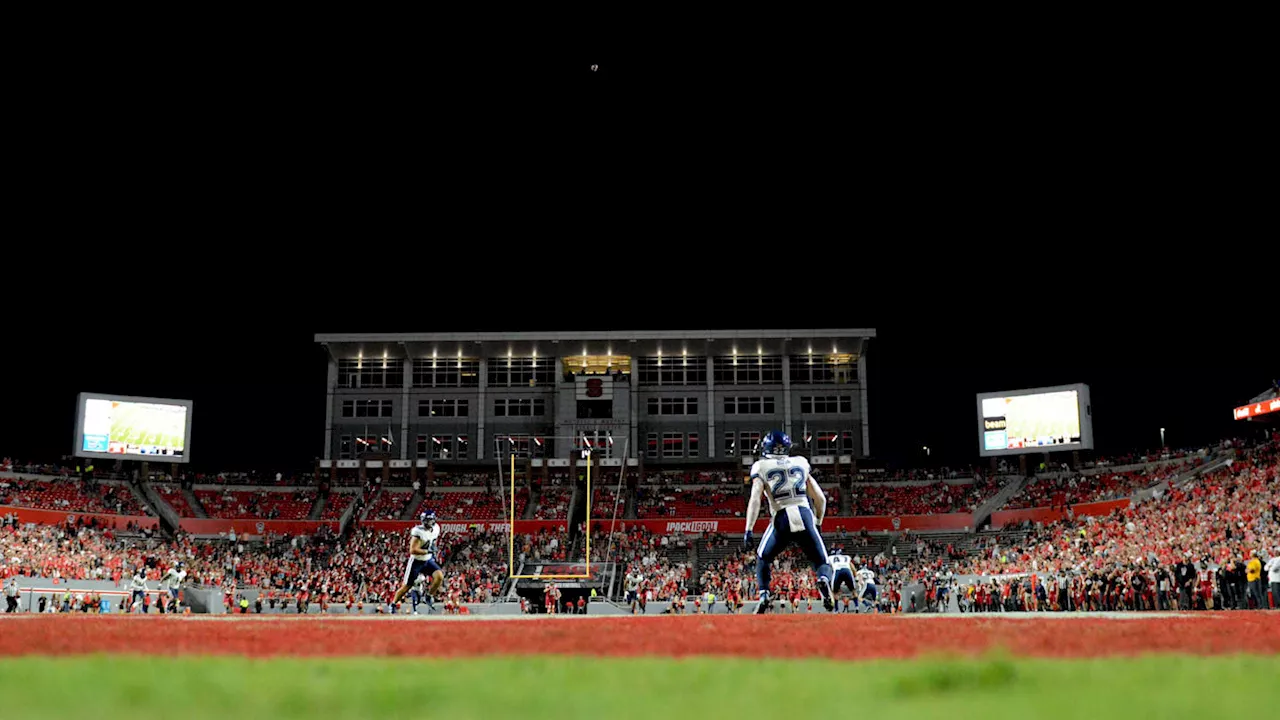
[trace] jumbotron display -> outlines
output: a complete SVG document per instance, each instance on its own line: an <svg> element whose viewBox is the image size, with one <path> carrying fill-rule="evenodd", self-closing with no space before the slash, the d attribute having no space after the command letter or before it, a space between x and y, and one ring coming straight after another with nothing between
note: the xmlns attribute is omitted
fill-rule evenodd
<svg viewBox="0 0 1280 720"><path fill-rule="evenodd" d="M979 448L983 457L1094 448L1088 385L1082 384L996 393L985 393L977 396Z"/></svg>
<svg viewBox="0 0 1280 720"><path fill-rule="evenodd" d="M105 395L81 392L78 401L74 454L78 457L108 459L135 459L182 463L189 462L190 427L192 402L185 400Z"/></svg>

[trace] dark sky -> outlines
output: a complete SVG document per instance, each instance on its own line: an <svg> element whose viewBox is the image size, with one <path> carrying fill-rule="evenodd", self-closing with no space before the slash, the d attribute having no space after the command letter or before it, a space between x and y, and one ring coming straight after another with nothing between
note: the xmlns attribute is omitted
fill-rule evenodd
<svg viewBox="0 0 1280 720"><path fill-rule="evenodd" d="M27 105L37 156L21 168L22 188L10 198L29 230L7 248L3 291L8 309L0 454L47 460L70 451L75 396L81 390L195 399L193 461L203 468L295 468L319 455L323 434L324 354L312 341L314 332L795 327L877 327L868 356L873 454L899 464L921 461L919 447L929 445L936 461L975 462L974 393L1077 382L1091 384L1097 444L1103 453L1154 447L1164 426L1173 445L1210 441L1241 430L1229 413L1277 376L1274 293L1257 283L1275 271L1274 251L1252 244L1262 190L1241 167L1256 129L1224 99L1188 108L1186 95L1202 87L1194 74L1146 78L1139 93L1094 68L1094 85L1048 71L1010 69L968 77L953 62L931 73L901 65L850 76L846 69L794 61L733 68L706 63L597 61L505 64L501 59L433 68L408 91L385 78L301 73L279 82L241 68L230 83L209 68L158 95L145 83L109 83L76 76L95 109L91 123L68 101Z"/></svg>

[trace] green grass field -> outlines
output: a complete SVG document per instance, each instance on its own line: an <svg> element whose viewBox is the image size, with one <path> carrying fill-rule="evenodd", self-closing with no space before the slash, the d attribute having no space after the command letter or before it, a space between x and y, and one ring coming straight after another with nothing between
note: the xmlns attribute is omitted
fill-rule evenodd
<svg viewBox="0 0 1280 720"><path fill-rule="evenodd" d="M179 413L162 410L146 405L122 403L113 409L109 438L110 442L119 442L150 446L182 448L185 440L184 433L184 416Z"/></svg>
<svg viewBox="0 0 1280 720"><path fill-rule="evenodd" d="M1275 693L1267 688L1280 674L1280 657L1230 657L1198 658L1166 655L1131 659L1081 660L1034 660L1012 659L851 662L723 659L609 659L582 657L509 657L498 659L341 659L329 660L103 656L68 658L19 657L0 660L0 704L6 717L188 718L360 718L425 717L455 720L498 717L691 718L847 717L880 720L891 718L1020 718L1199 718L1265 716L1274 712Z"/></svg>

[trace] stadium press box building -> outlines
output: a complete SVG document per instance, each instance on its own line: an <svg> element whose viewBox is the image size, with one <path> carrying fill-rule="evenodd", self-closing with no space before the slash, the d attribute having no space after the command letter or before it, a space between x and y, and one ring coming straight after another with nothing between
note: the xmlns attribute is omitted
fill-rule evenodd
<svg viewBox="0 0 1280 720"><path fill-rule="evenodd" d="M329 360L323 466L355 467L362 458L390 459L392 467L490 464L514 453L538 466L562 464L590 444L597 459L619 459L626 446L628 459L648 467L747 463L762 433L779 427L791 434L800 451L821 463L844 464L869 455L865 349L874 329L730 331L362 334L318 334L314 340L326 349Z"/></svg>

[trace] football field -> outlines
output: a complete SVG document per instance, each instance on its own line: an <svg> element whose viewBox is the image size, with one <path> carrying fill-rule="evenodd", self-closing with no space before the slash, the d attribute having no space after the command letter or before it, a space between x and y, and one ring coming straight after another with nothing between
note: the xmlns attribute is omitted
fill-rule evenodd
<svg viewBox="0 0 1280 720"><path fill-rule="evenodd" d="M147 446L182 448L185 441L185 414L171 409L146 404L130 403L113 403L109 440L115 442Z"/></svg>
<svg viewBox="0 0 1280 720"><path fill-rule="evenodd" d="M1036 718L1231 717L1274 710L1269 686L1280 673L1280 613L1275 612L1101 616L860 616L854 615L451 618L282 616L0 616L0 693L7 716L131 718L178 713L188 717L350 718L418 716L457 718L744 718L793 716L899 718Z"/></svg>

